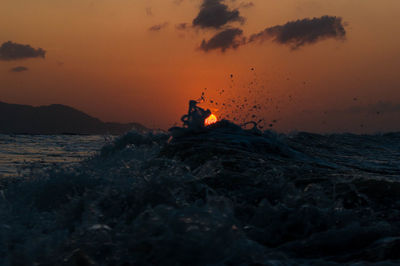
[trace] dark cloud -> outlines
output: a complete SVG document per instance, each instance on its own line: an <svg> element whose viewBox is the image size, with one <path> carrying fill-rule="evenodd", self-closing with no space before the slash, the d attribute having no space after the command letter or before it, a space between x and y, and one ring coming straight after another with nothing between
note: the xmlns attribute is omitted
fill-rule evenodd
<svg viewBox="0 0 400 266"><path fill-rule="evenodd" d="M227 29L214 35L209 41L203 40L201 44L200 49L206 52L213 50L220 49L223 53L227 49L231 48L235 49L244 43L245 43L245 39L246 38L242 37L243 32L241 29L237 28L233 28L231 29Z"/></svg>
<svg viewBox="0 0 400 266"><path fill-rule="evenodd" d="M149 31L159 31L167 27L169 23L167 22L164 23L155 25L149 28Z"/></svg>
<svg viewBox="0 0 400 266"><path fill-rule="evenodd" d="M346 34L342 20L342 18L333 16L325 16L318 18L308 19L308 18L300 20L289 22L283 25L279 25L267 28L263 31L257 34L252 35L249 39L249 42L259 41L263 41L271 39L278 43L283 44L290 45L292 49L296 49L307 44L312 44L324 39L331 38L344 39Z"/></svg>
<svg viewBox="0 0 400 266"><path fill-rule="evenodd" d="M22 66L18 66L13 68L9 71L14 72L22 72L30 70L26 67Z"/></svg>
<svg viewBox="0 0 400 266"><path fill-rule="evenodd" d="M199 13L192 23L194 26L202 28L215 28L217 29L231 22L239 22L244 23L244 18L240 16L240 12L236 9L232 10L229 10L228 6L222 3L222 0L203 0Z"/></svg>
<svg viewBox="0 0 400 266"><path fill-rule="evenodd" d="M29 45L25 45L14 43L10 41L3 43L1 47L0 48L0 60L7 61L23 59L32 58L45 58L46 51L41 48L36 49L32 47Z"/></svg>
<svg viewBox="0 0 400 266"><path fill-rule="evenodd" d="M189 28L189 24L187 23L180 23L178 24L174 27L178 30L185 30Z"/></svg>
<svg viewBox="0 0 400 266"><path fill-rule="evenodd" d="M251 35L246 42L246 37L243 37L243 31L238 28L230 28L216 34L209 41L203 40L200 46L200 49L207 52L211 50L219 49L223 52L227 49L231 48L235 49L242 45L257 41L262 42L267 40L271 40L283 44L290 45L292 49L296 49L304 45L314 43L324 39L331 38L341 39L344 40L346 33L341 17L328 16L324 16L319 18L308 19L308 18L291 22L285 24L267 28L260 33Z"/></svg>

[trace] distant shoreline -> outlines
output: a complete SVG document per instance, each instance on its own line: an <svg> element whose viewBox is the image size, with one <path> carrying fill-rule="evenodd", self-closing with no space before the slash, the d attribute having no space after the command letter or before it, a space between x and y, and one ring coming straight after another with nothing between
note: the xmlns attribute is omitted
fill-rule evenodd
<svg viewBox="0 0 400 266"><path fill-rule="evenodd" d="M0 102L0 134L42 135L120 135L128 131L135 129L135 130L144 131L148 130L146 127L138 123L124 123L104 122L81 111L65 105L55 104L35 107L28 105L11 104Z"/></svg>

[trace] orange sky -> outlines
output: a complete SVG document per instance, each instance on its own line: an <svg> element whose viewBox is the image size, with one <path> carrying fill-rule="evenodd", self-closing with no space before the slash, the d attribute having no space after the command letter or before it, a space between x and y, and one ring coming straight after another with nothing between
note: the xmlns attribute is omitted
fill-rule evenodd
<svg viewBox="0 0 400 266"><path fill-rule="evenodd" d="M230 27L240 27L246 37L270 27L299 19L318 17L325 15L342 17L345 24L346 40L328 39L293 50L288 46L271 41L262 43L252 43L222 52L216 50L205 52L198 49L203 39L209 39L219 31L214 29L207 30L191 28L179 32L174 26L179 23L191 23L198 14L202 0L183 0L179 5L177 0L17 0L3 0L0 12L0 44L10 41L46 50L46 57L7 61L0 61L0 101L36 105L59 103L69 105L105 121L138 122L150 127L167 128L177 121L186 110L188 100L198 98L206 87L206 97L220 103L219 107L209 102L204 106L214 109L222 117L235 110L221 110L220 105L241 97L248 97L248 101L262 105L262 110L258 111L257 118L263 118L267 125L273 120L277 120L275 128L282 131L303 130L322 132L337 131L370 132L400 130L400 104L400 38L398 34L400 23L397 18L400 2L396 0L234 0L225 0L230 9L238 8L240 4L252 2L254 7L239 8L240 15L247 19L243 25L237 22L232 23ZM19 73L9 71L15 66L25 66L30 70ZM151 26L169 23L159 31L148 31Z"/></svg>

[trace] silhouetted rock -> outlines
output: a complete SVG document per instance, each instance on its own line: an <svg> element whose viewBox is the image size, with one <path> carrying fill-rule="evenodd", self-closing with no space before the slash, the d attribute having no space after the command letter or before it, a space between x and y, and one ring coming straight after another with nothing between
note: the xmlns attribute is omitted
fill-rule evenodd
<svg viewBox="0 0 400 266"><path fill-rule="evenodd" d="M56 104L36 107L25 105L11 104L0 102L0 133L27 134L106 134L119 135L132 129L145 130L144 126L137 123L130 123L126 124L118 123L105 123L98 119L90 116L78 110L64 105Z"/></svg>

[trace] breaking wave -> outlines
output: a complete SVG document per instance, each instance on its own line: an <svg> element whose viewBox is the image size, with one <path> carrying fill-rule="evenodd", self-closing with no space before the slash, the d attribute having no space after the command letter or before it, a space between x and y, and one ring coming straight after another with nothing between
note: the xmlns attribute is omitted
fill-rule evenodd
<svg viewBox="0 0 400 266"><path fill-rule="evenodd" d="M380 135L356 135L346 134L324 135L301 133L286 135L255 129L244 129L228 121L223 120L209 127L193 130L186 128L176 128L169 132L129 132L103 147L97 155L70 169L55 167L45 171L36 170L18 179L2 179L0 199L0 257L4 265L271 265L322 265L378 263L400 263L400 180L400 133Z"/></svg>

